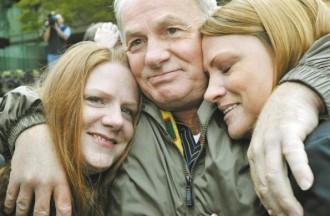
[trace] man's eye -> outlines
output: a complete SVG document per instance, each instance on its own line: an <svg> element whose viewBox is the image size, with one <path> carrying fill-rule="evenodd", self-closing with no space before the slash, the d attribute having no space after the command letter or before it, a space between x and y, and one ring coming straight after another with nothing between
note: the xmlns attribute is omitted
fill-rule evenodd
<svg viewBox="0 0 330 216"><path fill-rule="evenodd" d="M140 39L135 39L129 42L128 41L128 45L127 49L128 51L133 53L139 51L145 46L146 42L144 39L138 38Z"/></svg>
<svg viewBox="0 0 330 216"><path fill-rule="evenodd" d="M142 40L141 39L137 39L133 41L130 43L131 48L133 46L137 46L141 44L142 44Z"/></svg>
<svg viewBox="0 0 330 216"><path fill-rule="evenodd" d="M174 34L179 30L176 28L169 28L168 30L169 34Z"/></svg>

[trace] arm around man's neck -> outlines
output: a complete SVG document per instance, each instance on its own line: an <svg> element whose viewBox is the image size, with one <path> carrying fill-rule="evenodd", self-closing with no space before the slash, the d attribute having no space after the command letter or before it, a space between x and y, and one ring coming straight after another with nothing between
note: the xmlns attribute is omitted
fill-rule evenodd
<svg viewBox="0 0 330 216"><path fill-rule="evenodd" d="M41 101L38 94L32 88L26 87L20 87L6 94L0 104L0 132L1 140L7 142L0 142L2 153L8 160L13 154L10 179L5 204L5 209L7 213L11 212L16 208L16 215L27 215L33 196L35 197L34 210L35 214L49 215L50 201L52 195L55 202L57 215L71 215L71 195L64 171L51 142L47 126L44 122L43 111Z"/></svg>
<svg viewBox="0 0 330 216"><path fill-rule="evenodd" d="M278 87L273 93L265 105L255 127L248 153L251 169L252 176L256 189L257 194L266 208L271 210L273 214L285 213L288 215L303 215L303 209L294 196L288 179L286 167L286 161L299 185L304 190L310 188L313 182L313 175L309 165L303 142L308 134L318 125L319 114L324 107L323 103L319 95L312 89L302 84L293 82L286 82Z"/></svg>

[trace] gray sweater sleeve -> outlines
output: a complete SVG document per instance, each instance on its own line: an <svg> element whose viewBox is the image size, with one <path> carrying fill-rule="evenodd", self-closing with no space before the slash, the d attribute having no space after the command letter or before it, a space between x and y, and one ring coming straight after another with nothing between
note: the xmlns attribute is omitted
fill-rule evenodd
<svg viewBox="0 0 330 216"><path fill-rule="evenodd" d="M318 93L323 101L326 113L322 113L328 118L330 113L330 33L315 42L311 47L305 54L299 62L297 66L291 70L281 79L280 83L288 81L293 81L302 83L308 86Z"/></svg>
<svg viewBox="0 0 330 216"><path fill-rule="evenodd" d="M43 114L43 110L40 98L38 94L31 88L26 86L22 86L13 90L5 95L0 104L0 153L5 156L6 159L9 159L13 153L15 145L15 141L21 132L28 128L38 124L45 123L45 119Z"/></svg>

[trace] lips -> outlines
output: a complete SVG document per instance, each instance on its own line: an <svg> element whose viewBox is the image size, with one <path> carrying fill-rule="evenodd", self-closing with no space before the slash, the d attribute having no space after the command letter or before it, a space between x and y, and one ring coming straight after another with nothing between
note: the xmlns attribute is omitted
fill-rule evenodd
<svg viewBox="0 0 330 216"><path fill-rule="evenodd" d="M173 70L171 71L170 71L159 74L152 76L149 77L149 81L153 84L155 84L160 83L165 81L166 82L172 80L174 78L176 78L176 72L178 72L178 70Z"/></svg>
<svg viewBox="0 0 330 216"><path fill-rule="evenodd" d="M229 104L231 105L222 106L218 108L222 111L224 115L228 113L228 112L232 110L239 105L237 104Z"/></svg>
<svg viewBox="0 0 330 216"><path fill-rule="evenodd" d="M118 143L116 140L116 139L111 138L103 134L89 132L88 134L92 137L94 141L102 146L107 147L105 148L110 148L112 147Z"/></svg>

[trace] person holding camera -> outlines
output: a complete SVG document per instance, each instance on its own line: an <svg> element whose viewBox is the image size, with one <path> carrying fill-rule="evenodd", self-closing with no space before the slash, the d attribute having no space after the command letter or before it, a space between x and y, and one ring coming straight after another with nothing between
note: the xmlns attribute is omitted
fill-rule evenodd
<svg viewBox="0 0 330 216"><path fill-rule="evenodd" d="M49 14L48 17L48 21L46 22L46 26L47 26L43 36L44 40L48 42L48 49L47 60L49 67L56 60L58 59L61 54L65 51L69 37L71 36L71 28L68 26L64 25L64 19L61 14L55 14L57 15Z"/></svg>

